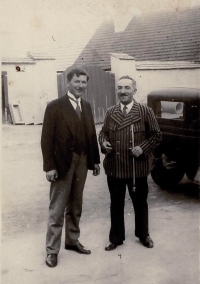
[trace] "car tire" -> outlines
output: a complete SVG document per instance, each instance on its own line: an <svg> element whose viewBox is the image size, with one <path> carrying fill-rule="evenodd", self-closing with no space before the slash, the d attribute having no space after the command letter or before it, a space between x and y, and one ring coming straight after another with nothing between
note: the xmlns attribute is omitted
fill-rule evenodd
<svg viewBox="0 0 200 284"><path fill-rule="evenodd" d="M167 169L166 167L162 166L158 167L157 165L156 167L154 167L151 173L151 176L153 180L159 187L163 188L167 188L172 187L178 184L182 179L185 173L183 169L182 168L177 166L178 167Z"/></svg>

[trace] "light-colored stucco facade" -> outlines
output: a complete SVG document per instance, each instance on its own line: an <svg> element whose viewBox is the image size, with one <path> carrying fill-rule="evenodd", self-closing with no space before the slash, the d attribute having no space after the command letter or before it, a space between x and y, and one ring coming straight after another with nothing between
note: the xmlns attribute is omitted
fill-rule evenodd
<svg viewBox="0 0 200 284"><path fill-rule="evenodd" d="M153 61L147 62L143 61L139 62L135 61L134 58L128 55L122 53L120 54L111 54L111 72L115 74L116 82L121 76L128 75L136 80L137 84L137 93L135 98L142 103L146 103L148 93L154 90L165 88L177 87L200 88L200 64L197 64L189 62L159 62Z"/></svg>
<svg viewBox="0 0 200 284"><path fill-rule="evenodd" d="M26 125L27 124L33 123L37 124L42 123L45 109L48 102L58 97L57 86L57 75L56 71L55 60L49 59L43 59L35 60L31 59L23 60L13 60L9 59L4 61L2 65L2 71L7 71L8 96L9 104L19 104ZM20 71L16 71L16 67L20 67Z"/></svg>
<svg viewBox="0 0 200 284"><path fill-rule="evenodd" d="M193 69L180 69L158 70L137 70L137 77L136 75L138 93L137 94L138 98L142 98L141 99L142 102L146 102L147 96L148 93L154 90L158 89L176 87L199 88L200 88L200 66L197 70L197 68Z"/></svg>

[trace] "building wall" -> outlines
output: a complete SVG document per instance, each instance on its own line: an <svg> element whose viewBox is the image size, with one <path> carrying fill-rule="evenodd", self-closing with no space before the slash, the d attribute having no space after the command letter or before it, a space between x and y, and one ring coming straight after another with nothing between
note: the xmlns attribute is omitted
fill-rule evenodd
<svg viewBox="0 0 200 284"><path fill-rule="evenodd" d="M136 69L135 65L135 61L133 57L132 56L132 61L131 59L127 60L125 59L119 58L116 56L112 54L111 55L111 72L115 74L115 80L117 81L120 77L124 75L128 75L132 77L132 78L136 77L137 70Z"/></svg>
<svg viewBox="0 0 200 284"><path fill-rule="evenodd" d="M48 101L50 101L58 97L57 88L57 77L55 64L55 60L40 60L33 64L2 64L2 71L7 71L8 85L8 95L9 103L14 104L20 104L20 106L24 120L26 124L35 123L35 124L42 123L45 109ZM20 66L21 70L20 72L16 71L16 66Z"/></svg>
<svg viewBox="0 0 200 284"><path fill-rule="evenodd" d="M147 94L152 91L158 89L173 87L183 87L196 88L200 88L200 69L174 69L172 70L137 70L136 76L137 86L138 91L136 97L138 100L145 103L147 100Z"/></svg>
<svg viewBox="0 0 200 284"><path fill-rule="evenodd" d="M111 54L111 70L115 75L116 82L122 75L128 75L136 80L137 84L137 92L135 96L136 100L142 103L147 103L147 97L148 93L154 90L162 88L179 87L200 88L200 68L192 69L181 69L149 70L137 69L137 64L135 62L134 58L127 60L122 60L122 53L119 58ZM118 99L116 96L116 100L118 103Z"/></svg>

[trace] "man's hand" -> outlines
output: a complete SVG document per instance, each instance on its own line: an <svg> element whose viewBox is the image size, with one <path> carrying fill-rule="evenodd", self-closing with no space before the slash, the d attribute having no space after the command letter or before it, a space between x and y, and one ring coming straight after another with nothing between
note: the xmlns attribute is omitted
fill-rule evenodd
<svg viewBox="0 0 200 284"><path fill-rule="evenodd" d="M142 155L143 151L141 147L139 146L135 146L137 147L132 148L134 149L130 148L130 154L133 156L138 157Z"/></svg>
<svg viewBox="0 0 200 284"><path fill-rule="evenodd" d="M93 175L96 176L100 174L100 168L98 164L95 164L94 166Z"/></svg>
<svg viewBox="0 0 200 284"><path fill-rule="evenodd" d="M57 170L50 170L52 171L48 171L46 174L46 178L49 182L53 182L54 181L58 178L58 174Z"/></svg>
<svg viewBox="0 0 200 284"><path fill-rule="evenodd" d="M110 153L112 150L112 145L107 141L105 141L105 143L104 141L102 145L103 147L106 151L106 153Z"/></svg>

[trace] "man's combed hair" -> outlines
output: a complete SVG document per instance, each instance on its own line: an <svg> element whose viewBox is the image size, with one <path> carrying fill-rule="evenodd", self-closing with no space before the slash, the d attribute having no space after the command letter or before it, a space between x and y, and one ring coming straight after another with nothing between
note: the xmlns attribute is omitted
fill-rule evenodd
<svg viewBox="0 0 200 284"><path fill-rule="evenodd" d="M134 79L127 75L123 75L125 76L121 76L119 79L119 80L124 79L128 79L132 81L133 85L137 86L136 85L136 81Z"/></svg>
<svg viewBox="0 0 200 284"><path fill-rule="evenodd" d="M77 77L78 77L82 75L85 76L87 76L87 81L89 80L89 76L87 72L84 70L80 68L75 68L77 69L72 69L67 75L67 80L70 81L71 81L71 80L75 74Z"/></svg>

